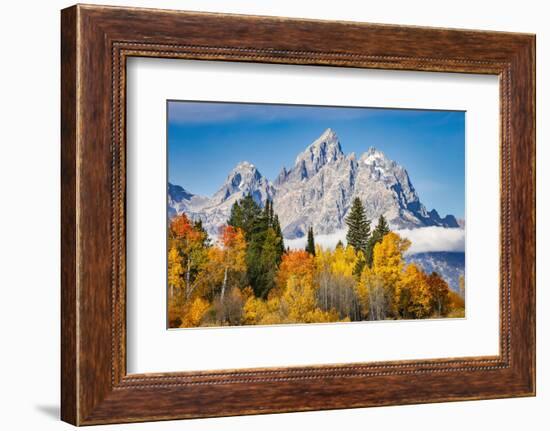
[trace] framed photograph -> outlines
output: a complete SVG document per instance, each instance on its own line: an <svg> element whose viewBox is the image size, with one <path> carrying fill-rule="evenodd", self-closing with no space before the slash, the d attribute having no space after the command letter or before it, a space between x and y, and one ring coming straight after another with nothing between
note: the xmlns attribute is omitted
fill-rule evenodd
<svg viewBox="0 0 550 431"><path fill-rule="evenodd" d="M170 100L168 104L168 169L167 286L168 328L377 321L465 317L465 252L464 188L465 112L343 107L204 102ZM418 172L420 187L438 203L459 214L441 217L435 208L428 212L404 167L388 157L385 150L410 160L407 165ZM336 131L325 124L344 130L354 150L346 154ZM320 131L320 135L305 145L299 141ZM385 151L367 145L378 141Z"/></svg>
<svg viewBox="0 0 550 431"><path fill-rule="evenodd" d="M80 5L62 10L62 401L62 420L82 425L527 396L535 395L535 39L534 35Z"/></svg>

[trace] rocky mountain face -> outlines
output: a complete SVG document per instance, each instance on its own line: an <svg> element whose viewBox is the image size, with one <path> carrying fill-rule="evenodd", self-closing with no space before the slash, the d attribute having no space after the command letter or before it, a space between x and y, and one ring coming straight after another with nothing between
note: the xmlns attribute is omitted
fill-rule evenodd
<svg viewBox="0 0 550 431"><path fill-rule="evenodd" d="M171 218L183 212L187 214L195 213L195 209L198 211L209 202L209 198L202 196L192 194L179 185L174 185L168 182L168 216Z"/></svg>
<svg viewBox="0 0 550 431"><path fill-rule="evenodd" d="M224 184L211 198L194 195L176 185L168 184L168 205L169 217L184 211L192 218L201 218L208 231L215 234L220 226L226 222L233 203L250 193L259 204L263 205L268 197L273 201L274 211L278 214L285 238L290 239L303 237L311 225L316 234L329 234L345 227L345 218L354 198L359 197L363 203L369 218L374 221L383 213L393 229L398 229L428 226L459 227L455 217L451 215L441 218L436 210L428 211L420 201L406 170L379 151L372 147L358 158L354 153L344 155L339 139L333 130L327 129L322 135L297 156L293 168L283 168L273 183L263 176L254 165L248 162L241 162L230 172Z"/></svg>
<svg viewBox="0 0 550 431"><path fill-rule="evenodd" d="M450 287L450 288L459 293L459 277L465 274L465 252L424 252L408 255L406 257L407 263L415 263L423 269L427 273L437 272L442 278L446 280Z"/></svg>
<svg viewBox="0 0 550 431"><path fill-rule="evenodd" d="M233 204L251 193L255 201L263 207L267 199L273 200L275 193L274 187L258 170L253 164L243 161L238 164L229 174L220 189L210 198L191 194L181 187L168 183L168 214L170 218L184 211L192 220L201 219L204 226L211 235L217 235L220 226L224 225L229 217Z"/></svg>

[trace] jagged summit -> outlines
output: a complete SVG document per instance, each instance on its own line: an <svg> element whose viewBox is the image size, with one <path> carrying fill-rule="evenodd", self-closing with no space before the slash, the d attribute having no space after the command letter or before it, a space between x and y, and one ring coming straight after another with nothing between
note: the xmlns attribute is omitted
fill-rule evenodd
<svg viewBox="0 0 550 431"><path fill-rule="evenodd" d="M328 128L311 144L301 153L296 157L295 166L299 165L303 161L311 161L309 162L319 161L319 163L325 163L336 159L344 155L337 134L330 128Z"/></svg>
<svg viewBox="0 0 550 431"><path fill-rule="evenodd" d="M285 167L276 179L276 183L279 183L290 178L302 181L312 177L324 166L328 163L336 162L345 158L344 154L341 147L340 142L336 134L332 129L328 128L321 135L302 152L296 157L294 166L291 170L287 172Z"/></svg>
<svg viewBox="0 0 550 431"><path fill-rule="evenodd" d="M338 138L336 132L331 128L329 127L323 132L317 140L336 140L337 142Z"/></svg>
<svg viewBox="0 0 550 431"><path fill-rule="evenodd" d="M362 162L366 164L377 164L384 163L388 160L383 152L379 151L375 147L371 146L366 152L362 154L361 159Z"/></svg>
<svg viewBox="0 0 550 431"><path fill-rule="evenodd" d="M375 147L371 147L358 158L353 152L346 156L342 150L339 138L333 129L328 128L298 155L292 168L283 168L272 184L253 164L247 161L240 162L231 170L225 182L211 199L202 198L203 205L179 206L176 194L168 202L172 212L193 211L193 217L201 218L209 232L215 232L227 220L233 203L250 193L259 204L263 205L268 198L273 201L275 211L279 216L285 238L303 237L311 225L317 234L329 234L345 227L345 218L354 198L359 197L363 203L368 217L375 221L382 213L393 228L412 228L426 226L458 227L456 220L452 215L441 218L436 210L428 211L420 201L405 168L389 158Z"/></svg>
<svg viewBox="0 0 550 431"><path fill-rule="evenodd" d="M251 163L247 161L241 161L233 168L232 172L237 172L245 170L257 170L254 164Z"/></svg>
<svg viewBox="0 0 550 431"><path fill-rule="evenodd" d="M172 184L169 181L168 186L168 196L177 201L188 200L190 200L194 195L186 190L182 187L181 186Z"/></svg>
<svg viewBox="0 0 550 431"><path fill-rule="evenodd" d="M250 193L258 203L264 203L266 198L271 198L273 194L273 187L270 181L261 174L254 164L247 161L242 161L235 166L229 174L225 182L215 194L212 198L213 203L222 203L229 199L233 200L241 198Z"/></svg>

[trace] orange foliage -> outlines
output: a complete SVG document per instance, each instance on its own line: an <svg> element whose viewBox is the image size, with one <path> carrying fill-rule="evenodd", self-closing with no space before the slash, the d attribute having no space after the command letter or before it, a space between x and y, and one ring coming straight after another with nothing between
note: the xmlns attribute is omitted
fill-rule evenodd
<svg viewBox="0 0 550 431"><path fill-rule="evenodd" d="M276 278L276 285L279 292L283 292L287 286L287 282L291 276L296 278L307 284L312 284L314 275L315 265L314 257L304 250L295 250L284 254Z"/></svg>
<svg viewBox="0 0 550 431"><path fill-rule="evenodd" d="M457 293L451 290L450 289L448 294L449 300L449 306L450 310L462 310L463 313L464 311L465 306L465 302L464 298Z"/></svg>
<svg viewBox="0 0 550 431"><path fill-rule="evenodd" d="M231 248L236 246L240 241L244 241L244 235L241 229L229 225L225 225L220 228L220 235L222 244L226 248Z"/></svg>
<svg viewBox="0 0 550 431"><path fill-rule="evenodd" d="M187 216L183 213L175 217L172 221L170 225L170 229L173 236L177 239L184 239L190 241L197 241L201 240L202 233L196 230Z"/></svg>

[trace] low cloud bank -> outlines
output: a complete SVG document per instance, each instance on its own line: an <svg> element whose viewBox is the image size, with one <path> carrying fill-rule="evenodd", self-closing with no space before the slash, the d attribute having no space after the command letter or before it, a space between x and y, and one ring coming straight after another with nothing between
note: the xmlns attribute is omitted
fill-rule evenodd
<svg viewBox="0 0 550 431"><path fill-rule="evenodd" d="M425 252L464 252L465 248L465 231L461 228L446 228L433 226L414 229L406 229L395 231L400 235L410 240L412 244L407 253L410 254Z"/></svg>
<svg viewBox="0 0 550 431"><path fill-rule="evenodd" d="M412 244L407 254L411 254L425 252L463 252L465 248L465 230L461 228L423 227L422 228L397 230L396 233L410 240ZM315 235L315 243L325 248L334 249L339 240L345 244L346 230L340 230L331 234L319 235ZM285 246L292 250L305 248L307 238L305 236L301 238L284 240Z"/></svg>
<svg viewBox="0 0 550 431"><path fill-rule="evenodd" d="M346 241L346 230L340 230L331 234L315 235L315 244L328 249L334 249L339 241L342 241L345 245ZM284 239L284 244L292 250L299 249L304 249L306 245L307 238L305 235L304 237L293 239Z"/></svg>

